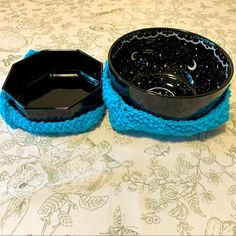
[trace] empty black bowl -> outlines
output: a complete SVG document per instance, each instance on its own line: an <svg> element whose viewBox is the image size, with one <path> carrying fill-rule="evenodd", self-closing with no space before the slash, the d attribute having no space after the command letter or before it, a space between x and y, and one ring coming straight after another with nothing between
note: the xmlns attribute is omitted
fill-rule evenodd
<svg viewBox="0 0 236 236"><path fill-rule="evenodd" d="M57 121L69 119L95 109L103 104L102 95L101 79L103 64L90 56L79 50L61 50L57 51L51 50L45 50L20 61L12 65L11 69L3 86L3 90L8 94L11 104L30 120L43 121Z"/></svg>
<svg viewBox="0 0 236 236"><path fill-rule="evenodd" d="M108 58L112 84L116 91L129 103L138 108L158 116L174 119L194 119L206 113L216 105L221 96L227 88L233 75L233 64L227 53L219 46L210 40L204 37L190 32L169 28L149 28L133 31L123 36L114 42L110 49Z"/></svg>

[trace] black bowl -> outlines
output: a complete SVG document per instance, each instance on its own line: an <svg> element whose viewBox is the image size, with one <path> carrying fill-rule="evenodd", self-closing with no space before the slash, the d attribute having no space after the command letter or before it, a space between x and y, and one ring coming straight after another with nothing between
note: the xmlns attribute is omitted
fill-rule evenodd
<svg viewBox="0 0 236 236"><path fill-rule="evenodd" d="M233 75L233 64L227 53L219 46L205 37L189 32L176 29L166 28L149 28L133 31L123 36L114 42L110 49L108 58L112 84L116 91L129 103L138 108L158 116L174 119L194 119L206 113L216 105L218 100L227 88Z"/></svg>
<svg viewBox="0 0 236 236"><path fill-rule="evenodd" d="M45 50L18 62L13 65L3 86L3 90L8 94L11 104L30 120L43 121L57 121L69 119L95 109L103 104L102 95L101 79L103 64L80 50L62 51Z"/></svg>

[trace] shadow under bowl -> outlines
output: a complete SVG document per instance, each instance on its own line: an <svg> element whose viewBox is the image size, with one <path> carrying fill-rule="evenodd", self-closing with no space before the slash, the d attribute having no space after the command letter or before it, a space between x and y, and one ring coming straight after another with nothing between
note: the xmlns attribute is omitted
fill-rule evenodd
<svg viewBox="0 0 236 236"><path fill-rule="evenodd" d="M216 105L219 99L226 90L233 75L233 65L232 61L226 52L219 46L210 40L202 36L186 31L169 28L149 28L133 31L123 36L114 42L110 49L108 57L109 67L111 74L111 81L114 88L128 103L142 110L146 111L155 115L173 119L195 119L205 114Z"/></svg>

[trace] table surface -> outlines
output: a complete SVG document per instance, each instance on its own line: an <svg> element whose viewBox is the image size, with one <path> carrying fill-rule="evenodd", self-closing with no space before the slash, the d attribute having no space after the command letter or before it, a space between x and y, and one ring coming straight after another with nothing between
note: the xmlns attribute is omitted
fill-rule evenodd
<svg viewBox="0 0 236 236"><path fill-rule="evenodd" d="M13 131L0 118L0 233L20 235L32 234L43 235L104 235L179 235L231 235L236 234L236 90L234 78L231 87L231 121L217 130L182 139L177 138L142 136L133 137L120 134L111 129L107 113L100 126L86 134L54 138L35 136L18 129ZM236 0L129 0L114 0L108 1L94 0L3 0L0 3L0 85L2 85L12 63L18 61L30 49L81 49L105 63L110 45L121 35L132 30L145 27L171 27L189 30L205 36L215 41L227 51L235 63L236 59Z"/></svg>

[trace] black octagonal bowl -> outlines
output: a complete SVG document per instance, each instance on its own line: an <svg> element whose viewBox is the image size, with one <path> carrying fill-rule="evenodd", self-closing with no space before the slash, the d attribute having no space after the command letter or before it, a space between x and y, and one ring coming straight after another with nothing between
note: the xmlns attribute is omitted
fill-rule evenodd
<svg viewBox="0 0 236 236"><path fill-rule="evenodd" d="M44 50L18 62L13 65L3 86L3 91L5 91L9 97L11 104L30 120L43 121L56 121L70 119L76 116L95 109L103 104L101 86L101 78L103 66L102 63L79 50L63 51Z"/></svg>
<svg viewBox="0 0 236 236"><path fill-rule="evenodd" d="M220 46L208 39L194 33L170 28L148 28L134 31L123 36L114 42L110 49L108 57L109 67L111 74L111 81L114 88L123 98L126 102L140 109L158 116L173 119L195 119L205 114L215 106L227 88L233 75L233 64L229 56Z"/></svg>

